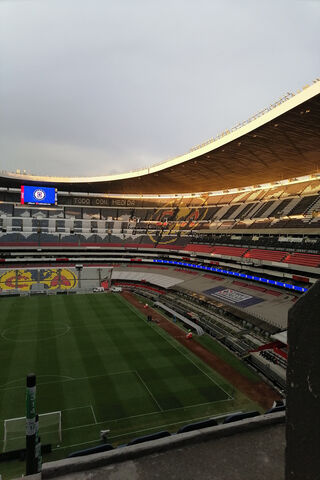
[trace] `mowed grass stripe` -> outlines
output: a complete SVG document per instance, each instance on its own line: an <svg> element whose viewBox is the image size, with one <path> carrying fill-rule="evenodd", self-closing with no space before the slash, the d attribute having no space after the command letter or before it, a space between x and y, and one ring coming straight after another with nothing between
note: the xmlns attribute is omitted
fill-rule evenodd
<svg viewBox="0 0 320 480"><path fill-rule="evenodd" d="M100 315L98 312L99 308L93 301L98 297L90 296L86 296L86 299L89 304L85 313L77 307L75 297L68 304L69 312L72 308L73 321L82 326L83 330L77 332L76 337L84 366L87 375L91 377L87 380L90 387L89 399L93 407L98 419L103 419L114 418L114 416L127 416L133 413L141 412L141 406L145 405L147 411L151 411L145 398L140 398L146 396L145 392L136 392L134 397L130 399L130 392L135 390L137 383L134 374L127 374L125 379L120 375L115 378L114 376L107 376L110 366L105 355L99 353L97 346L102 342L102 346L107 351L110 344L110 339L108 334L102 336L100 331L98 338L91 332L88 320L88 309L92 318L97 319L98 314L105 322L108 312L103 304L100 309ZM104 378L99 378L99 374L106 374ZM116 356L121 359L121 356Z"/></svg>
<svg viewBox="0 0 320 480"><path fill-rule="evenodd" d="M103 361L100 356L95 344L91 337L90 327L89 329L90 322L87 309L80 309L76 297L65 297L64 306L69 317L69 320L72 326L76 322L78 326L82 326L81 332L74 336L79 353L79 359L83 369L88 377L84 382L84 390L76 392L80 395L84 394L83 397L84 404L92 404L95 406L99 401L99 397L101 393L100 389L96 390L97 383L94 379L90 378L96 375L103 375L107 373ZM91 398L90 402L87 401L87 397ZM110 381L110 390L112 390L112 385ZM113 390L113 394L116 395L116 394Z"/></svg>
<svg viewBox="0 0 320 480"><path fill-rule="evenodd" d="M165 423L182 422L192 416L211 415L233 405L212 378L218 377L198 359L192 360L189 354L174 340L159 332L159 327L148 323L142 314L116 295L90 295L38 296L25 298L11 298L4 309L0 311L0 325L7 322L10 308L16 312L15 325L24 324L26 319L37 334L34 342L24 343L25 330L16 331L17 342L2 341L9 348L15 346L22 356L12 354L12 370L6 373L7 381L19 379L22 388L12 388L12 397L19 389L21 396L19 404L24 411L25 399L25 374L34 369L38 376L38 404L42 411L73 409L62 413L63 445L99 439L99 428L107 428L110 423L115 436L147 428L152 428ZM71 329L59 337L44 339L45 327L52 333L59 333L63 331L61 324L70 325ZM25 353L31 345L35 354L24 364ZM82 409L91 404L97 417L97 426L90 408ZM6 401L2 408L7 419L8 405ZM18 383L8 383L8 388ZM4 372L0 364L0 375ZM3 393L0 386L0 399Z"/></svg>
<svg viewBox="0 0 320 480"><path fill-rule="evenodd" d="M130 336L127 335L127 320L129 316L131 325L141 324L140 319L134 315L116 301L115 297L111 297L110 303L112 307L109 311L111 317L118 327L112 330L112 335L108 327L108 321L105 320L105 300L100 295L97 304L92 297L90 299L90 303L101 323L101 327L104 331L112 346L112 351L118 353L116 363L112 362L112 366L116 369L126 367L132 370L131 379L124 391L119 391L119 395L121 399L126 399L126 409L123 416L129 416L129 407L132 414L137 414L153 412L155 410L155 406L161 410L161 407L150 393L143 383L135 373L136 367L146 360L139 352L139 347L141 344L141 329L130 330ZM117 380L115 388L120 389L122 377L117 376L113 380ZM151 402L149 397L151 395Z"/></svg>
<svg viewBox="0 0 320 480"><path fill-rule="evenodd" d="M0 385L7 385L14 376L14 366L16 358L16 352L20 346L17 343L8 341L1 337L0 338ZM0 311L5 314L5 318L1 317L1 334L6 332L11 326L13 322L19 327L19 322L14 322L16 313L14 306L14 303L4 302L4 309ZM0 452L3 448L4 427L3 420L10 417L10 409L7 408L10 395L6 392L3 392L0 396L0 443L1 447ZM13 407L15 413L16 403ZM19 395L15 398L19 399ZM14 414L11 416L19 416Z"/></svg>
<svg viewBox="0 0 320 480"><path fill-rule="evenodd" d="M99 322L99 330L97 331L95 340L98 344L109 372L118 372L130 371L134 369L132 365L128 362L123 354L123 343L119 347L118 343L113 340L116 338L121 338L123 334L123 325L127 326L127 316L123 310L118 308L114 301L113 297L111 297L110 302L106 303L104 298L97 296L98 298L96 302L94 298L89 298L89 303ZM114 324L111 330L110 328L110 323Z"/></svg>
<svg viewBox="0 0 320 480"><path fill-rule="evenodd" d="M128 336L125 329L122 329L121 335L113 337L112 341L118 348L122 350L122 355L125 359L128 365L131 365L131 368L139 373L142 377L142 385L144 381L147 385L146 393L149 394L148 387L151 392L151 397L156 397L155 404L159 407L160 411L163 407L159 401L157 394L149 384L148 379L144 378L143 373L144 370L150 371L154 378L157 378L158 386L159 389L163 389L170 394L164 383L162 378L158 374L154 362L156 362L156 356L154 355L150 358L147 357L140 352L139 347L140 343L144 340L140 337L132 338L132 335ZM127 349L122 347L127 344ZM139 381L139 377L137 377L137 381Z"/></svg>
<svg viewBox="0 0 320 480"><path fill-rule="evenodd" d="M134 332L124 326L121 335L113 337L113 341L118 347L127 360L127 364L135 368L151 394L155 398L155 402L159 404L162 409L162 403L159 397L162 396L166 408L179 408L185 405L185 397L179 399L175 392L177 383L183 383L181 390L184 395L185 390L190 390L194 388L194 383L189 381L188 375L186 375L186 362L177 352L152 330L148 324L142 323L140 318L136 312L132 312L133 316L131 320L133 324L138 324L140 328L135 328ZM171 385L164 376L161 368L163 365L163 359L165 359L165 364L166 372L170 372L172 380ZM117 301L124 313L128 316L128 310L127 305ZM195 399L200 403L207 401L207 396L202 397ZM123 344L128 345L124 351ZM164 354L168 354L166 359ZM195 368L191 363L191 368ZM199 371L196 372L199 377Z"/></svg>
<svg viewBox="0 0 320 480"><path fill-rule="evenodd" d="M169 345L151 329L149 324L142 323L140 318L134 310L131 315L133 323L139 322L140 328L132 332L125 327L122 328L122 332L120 336L113 337L113 341L122 352L122 354L127 360L127 364L135 368L146 388L154 398L160 409L179 408L185 405L187 400L184 395L186 391L194 389L194 383L189 381L186 366L186 361ZM171 377L171 381L164 377L162 369L163 359L165 358L164 353L167 354L167 360L165 364L166 372L170 371ZM201 399L199 395L195 400L198 404L209 400L205 395ZM128 310L127 305L121 302L120 305L128 317ZM181 385L180 392L175 388L179 384ZM126 349L123 349L123 344L127 345ZM191 363L189 368L195 368ZM199 371L194 372L199 376Z"/></svg>
<svg viewBox="0 0 320 480"><path fill-rule="evenodd" d="M135 309L131 309L135 314L144 320L144 324L153 337L153 342L159 350L165 348L168 354L170 361L169 368L162 369L157 363L157 360L163 358L162 354L153 356L150 369L150 362L141 363L142 367L138 371L161 405L165 410L187 406L193 403L199 404L226 398L226 394L214 382L212 385L208 384L208 379L203 371L186 356L182 356L182 352L169 342L161 335L157 335L158 331L155 331L153 324L146 322L142 314ZM117 296L118 300L123 301L122 297Z"/></svg>
<svg viewBox="0 0 320 480"><path fill-rule="evenodd" d="M30 315L30 305L28 305L24 297L21 302L17 302L17 298L12 302L11 307L7 313L7 317L5 323L5 336L8 338L2 342L5 353L0 369L0 378L4 379L8 382L17 380L24 385L26 384L26 375L34 371L36 356L35 343L31 341L19 343L16 339L23 338L24 334L31 328L35 317ZM1 407L0 414L2 418L13 418L25 415L25 391L21 390L13 395L11 391L6 391L1 397ZM36 309L36 302L33 301L31 308Z"/></svg>
<svg viewBox="0 0 320 480"><path fill-rule="evenodd" d="M102 360L99 355L94 341L91 337L90 321L87 310L79 308L79 307L76 297L65 297L64 306L68 316L71 327L76 322L78 326L82 326L82 330L75 335L75 337L80 354L80 358L83 364L83 370L89 378L90 377L96 375L102 375L107 373Z"/></svg>
<svg viewBox="0 0 320 480"><path fill-rule="evenodd" d="M182 355L186 359L188 360L189 364L193 364L196 368L198 372L200 372L205 376L216 386L217 390L224 392L225 398L233 398L227 390L232 390L232 387L221 377L208 366L194 354L179 343L156 325L152 324L151 328L174 349ZM133 306L122 297L119 295L116 297L122 302L127 304L129 308L133 311L147 324L147 322L143 315Z"/></svg>
<svg viewBox="0 0 320 480"><path fill-rule="evenodd" d="M13 358L16 358L14 354L15 350L20 347L16 342L12 341L6 339L6 334L10 332L10 328L14 325L15 328L19 328L20 324L20 313L16 307L15 308L15 303L4 302L1 298L1 314L0 329L1 333L0 340L0 364L2 367L0 370L0 386L5 385L8 381L12 379L10 373L11 362Z"/></svg>
<svg viewBox="0 0 320 480"><path fill-rule="evenodd" d="M57 318L55 313L52 296L47 297L37 297L38 301L37 304L38 308L36 318L38 337L35 347L36 351L35 366L34 372L39 376L54 375L60 378L61 374L61 352L59 342L60 337L56 337L60 332L60 324L55 323ZM61 383L57 382L54 388L44 388L38 385L37 405L38 413L46 413L65 409L65 400ZM45 326L47 326L49 335L47 340L44 338L42 333Z"/></svg>

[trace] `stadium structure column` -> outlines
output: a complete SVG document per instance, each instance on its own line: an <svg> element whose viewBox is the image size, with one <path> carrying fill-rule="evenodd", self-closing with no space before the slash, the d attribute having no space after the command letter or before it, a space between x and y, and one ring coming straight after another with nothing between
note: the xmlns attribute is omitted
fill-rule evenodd
<svg viewBox="0 0 320 480"><path fill-rule="evenodd" d="M26 384L27 389L26 390L26 475L31 475L37 473L36 452L36 402L35 404L36 396L36 378L35 374L28 374Z"/></svg>
<svg viewBox="0 0 320 480"><path fill-rule="evenodd" d="M81 287L81 274L83 267L83 265L76 265L75 267L78 273L78 288L80 291Z"/></svg>
<svg viewBox="0 0 320 480"><path fill-rule="evenodd" d="M288 343L289 347L287 377L286 438L287 442L286 453L286 480L313 480L320 479L320 280L307 293L302 296L290 310L288 318Z"/></svg>
<svg viewBox="0 0 320 480"><path fill-rule="evenodd" d="M58 288L61 289L61 268L59 268L58 271Z"/></svg>

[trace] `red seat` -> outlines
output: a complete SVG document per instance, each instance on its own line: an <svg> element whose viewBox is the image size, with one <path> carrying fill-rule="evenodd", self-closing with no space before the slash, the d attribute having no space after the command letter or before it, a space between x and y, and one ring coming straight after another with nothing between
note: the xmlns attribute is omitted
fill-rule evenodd
<svg viewBox="0 0 320 480"><path fill-rule="evenodd" d="M243 254L247 251L247 247L241 247L221 246L214 246L213 249L212 253L220 255L232 256L239 257L243 256Z"/></svg>
<svg viewBox="0 0 320 480"><path fill-rule="evenodd" d="M183 250L188 251L192 251L202 253L211 253L213 249L213 247L209 245L197 244L187 244L183 249Z"/></svg>
<svg viewBox="0 0 320 480"><path fill-rule="evenodd" d="M243 256L246 258L250 258L264 260L268 261L281 262L286 255L287 257L287 252L281 251L270 250L260 249L251 249Z"/></svg>
<svg viewBox="0 0 320 480"><path fill-rule="evenodd" d="M284 263L300 265L304 266L317 267L320 265L320 255L314 254L298 253L288 254L287 256L283 261Z"/></svg>

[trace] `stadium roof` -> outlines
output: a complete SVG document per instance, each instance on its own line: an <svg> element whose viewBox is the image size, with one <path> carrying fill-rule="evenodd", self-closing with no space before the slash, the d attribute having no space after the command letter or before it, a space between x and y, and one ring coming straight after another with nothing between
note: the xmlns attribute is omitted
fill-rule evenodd
<svg viewBox="0 0 320 480"><path fill-rule="evenodd" d="M295 95L289 94L287 96L241 124L183 155L146 169L117 175L90 177L51 177L2 172L0 179L0 186L15 187L25 184L56 186L60 191L91 192L110 194L165 194L203 192L210 192L262 184L320 172L320 81L318 80Z"/></svg>

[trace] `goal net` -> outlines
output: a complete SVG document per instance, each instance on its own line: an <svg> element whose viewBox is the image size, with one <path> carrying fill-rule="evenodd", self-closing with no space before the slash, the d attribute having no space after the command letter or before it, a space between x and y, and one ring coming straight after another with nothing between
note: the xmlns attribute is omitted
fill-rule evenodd
<svg viewBox="0 0 320 480"><path fill-rule="evenodd" d="M4 429L3 452L8 451L22 449L26 447L26 417L18 417L20 418L4 419ZM39 415L39 434L42 444L58 444L62 442L61 419L61 411L51 412Z"/></svg>

